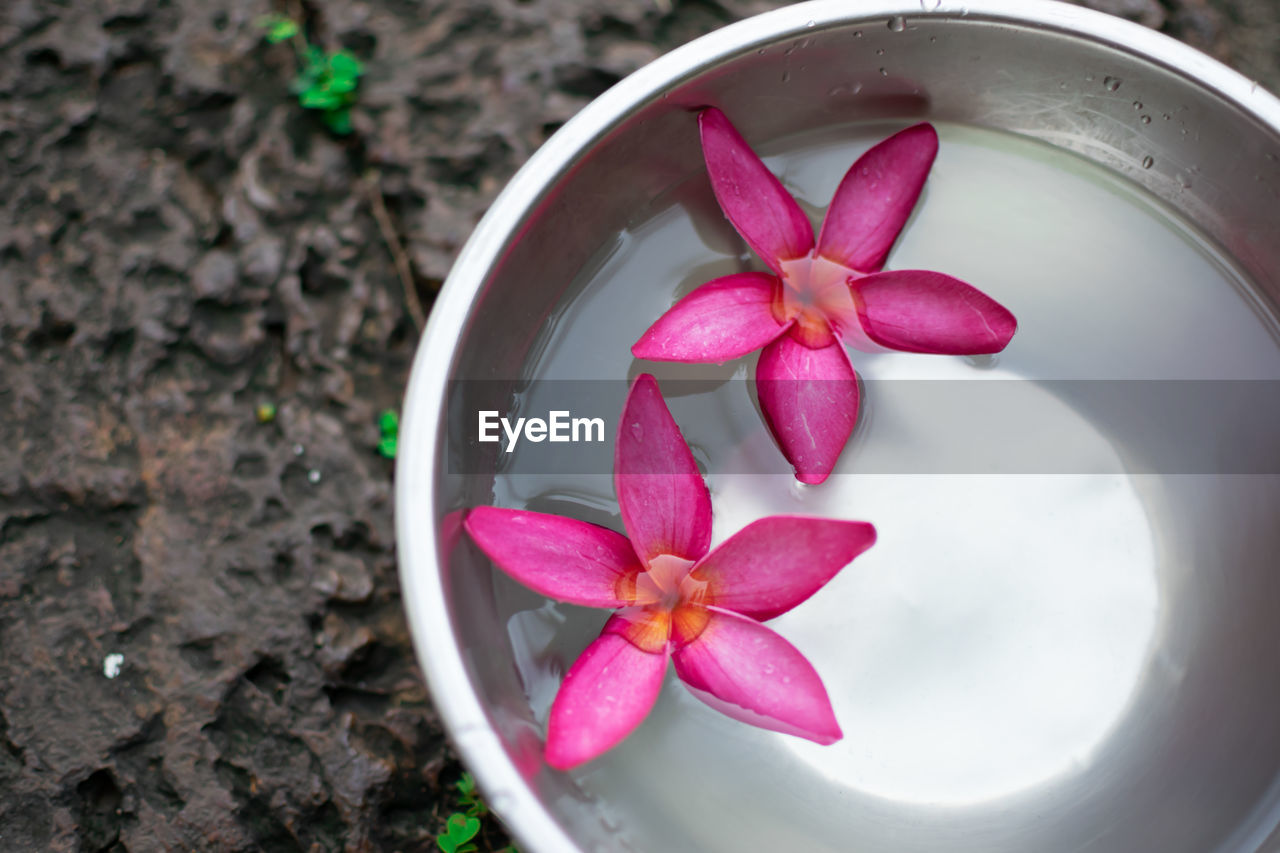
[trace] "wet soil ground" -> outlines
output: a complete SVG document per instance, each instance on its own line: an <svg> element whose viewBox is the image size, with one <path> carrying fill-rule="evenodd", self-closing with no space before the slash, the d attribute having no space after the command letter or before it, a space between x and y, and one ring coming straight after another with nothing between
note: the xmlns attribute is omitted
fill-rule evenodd
<svg viewBox="0 0 1280 853"><path fill-rule="evenodd" d="M434 713L414 661L397 591L392 523L392 462L378 454L378 412L399 405L418 332L410 302L429 304L461 244L506 179L556 128L610 84L668 49L737 18L781 4L748 0L369 0L4 0L0 5L0 710L0 851L427 851L456 801L460 768ZM1280 89L1280 3L1270 0L1088 0L1208 50L1273 90ZM300 18L314 43L351 50L366 63L352 135L338 139L287 93L295 59L288 45L266 45L254 20L272 10ZM507 844L497 822L486 818L481 851ZM275 419L259 419L260 404L275 406Z"/></svg>

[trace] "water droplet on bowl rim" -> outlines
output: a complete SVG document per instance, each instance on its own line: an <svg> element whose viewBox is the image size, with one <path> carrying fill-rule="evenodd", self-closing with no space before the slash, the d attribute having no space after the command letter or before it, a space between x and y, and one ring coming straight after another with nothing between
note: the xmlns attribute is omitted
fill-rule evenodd
<svg viewBox="0 0 1280 853"><path fill-rule="evenodd" d="M1142 115L1140 118L1141 123L1145 125L1151 123L1151 117L1148 115Z"/></svg>
<svg viewBox="0 0 1280 853"><path fill-rule="evenodd" d="M1118 90L1122 84L1123 81L1119 78L1113 77L1108 75L1104 77L1103 84L1108 91L1114 92Z"/></svg>
<svg viewBox="0 0 1280 853"><path fill-rule="evenodd" d="M906 26L905 19L901 16L893 16L888 21L887 25L889 30L896 32L902 32Z"/></svg>
<svg viewBox="0 0 1280 853"><path fill-rule="evenodd" d="M882 76L887 76L888 74L887 69L883 67L879 68L879 74Z"/></svg>

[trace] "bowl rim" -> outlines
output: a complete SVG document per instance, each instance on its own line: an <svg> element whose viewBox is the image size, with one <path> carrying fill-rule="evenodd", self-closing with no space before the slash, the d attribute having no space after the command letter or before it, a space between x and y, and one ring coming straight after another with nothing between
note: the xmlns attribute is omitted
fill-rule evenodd
<svg viewBox="0 0 1280 853"><path fill-rule="evenodd" d="M496 198L463 247L435 301L414 358L402 409L401 439L396 466L395 509L399 580L415 651L436 708L461 757L521 848L529 853L573 852L581 849L530 788L489 723L489 715L467 673L464 654L450 620L438 558L446 534L435 523L442 515L435 486L440 474L438 453L448 379L454 367L458 334L468 323L480 288L527 217L579 158L633 113L704 68L761 46L826 28L902 17L950 19L1034 27L1093 41L1168 70L1206 89L1280 134L1280 101L1262 86L1194 48L1138 24L1105 13L1052 0L942 0L937 9L925 10L919 0L811 0L737 21L674 49L623 79L576 114L530 157Z"/></svg>

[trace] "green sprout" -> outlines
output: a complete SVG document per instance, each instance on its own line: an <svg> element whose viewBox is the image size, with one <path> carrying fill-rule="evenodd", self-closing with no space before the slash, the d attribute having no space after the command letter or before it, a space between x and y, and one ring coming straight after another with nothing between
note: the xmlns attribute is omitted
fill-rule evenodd
<svg viewBox="0 0 1280 853"><path fill-rule="evenodd" d="M277 410L275 405L269 402L264 402L257 405L255 412L256 419L261 424L267 424L272 423L275 419L277 414Z"/></svg>
<svg viewBox="0 0 1280 853"><path fill-rule="evenodd" d="M445 832L437 836L436 843L444 853L477 853L477 846L470 841L479 833L481 826L480 819L488 813L488 808L479 795L475 781L471 774L464 772L455 786L459 794L459 803L466 813L453 812L446 821ZM500 849L497 853L519 853L518 848L513 844Z"/></svg>
<svg viewBox="0 0 1280 853"><path fill-rule="evenodd" d="M438 847L445 853L476 853L478 847L470 841L478 834L480 828L480 820L458 813L453 813L447 819L445 832L437 836L436 841Z"/></svg>
<svg viewBox="0 0 1280 853"><path fill-rule="evenodd" d="M474 778L468 773L464 772L456 785L459 795L460 804L468 816L478 818L486 814L488 810L486 805L478 795Z"/></svg>
<svg viewBox="0 0 1280 853"><path fill-rule="evenodd" d="M363 65L349 50L340 50L327 52L307 41L296 21L285 16L274 14L260 17L256 23L264 32L264 39L273 44L290 41L294 44L300 71L289 87L303 108L320 111L325 124L334 134L347 135L352 131L351 108L355 102L358 79L363 73Z"/></svg>
<svg viewBox="0 0 1280 853"><path fill-rule="evenodd" d="M377 446L378 452L385 458L392 459L396 457L398 445L398 414L393 410L384 410L379 417L380 439ZM463 777L470 779L469 775Z"/></svg>

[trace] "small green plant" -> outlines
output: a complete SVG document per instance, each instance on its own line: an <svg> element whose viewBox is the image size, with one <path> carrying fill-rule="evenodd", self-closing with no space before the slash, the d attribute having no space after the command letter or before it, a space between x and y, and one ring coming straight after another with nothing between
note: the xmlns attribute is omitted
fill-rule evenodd
<svg viewBox="0 0 1280 853"><path fill-rule="evenodd" d="M488 810L486 805L478 794L474 778L468 773L464 772L456 785L459 795L459 802L468 816L478 818L484 816Z"/></svg>
<svg viewBox="0 0 1280 853"><path fill-rule="evenodd" d="M378 452L385 458L392 459L396 457L398 445L398 414L393 410L384 410L379 417L380 439L377 446ZM469 775L464 774L464 779L470 779ZM472 784L474 793L474 780Z"/></svg>
<svg viewBox="0 0 1280 853"><path fill-rule="evenodd" d="M475 853L478 849L476 845L470 842L480 831L480 820L457 812L450 815L446 822L445 832L437 836L436 841L438 847L445 853Z"/></svg>
<svg viewBox="0 0 1280 853"><path fill-rule="evenodd" d="M275 405L269 402L263 402L258 404L255 410L255 417L260 424L267 424L272 423L275 419L277 414L277 410Z"/></svg>
<svg viewBox="0 0 1280 853"><path fill-rule="evenodd" d="M274 14L260 17L256 23L264 32L264 39L273 44L290 41L294 44L300 70L290 87L302 107L320 111L326 125L334 134L345 135L352 131L351 108L355 102L358 79L363 73L362 63L347 50L325 51L307 41L298 23L287 16Z"/></svg>
<svg viewBox="0 0 1280 853"><path fill-rule="evenodd" d="M453 812L446 821L445 832L437 836L436 843L444 853L477 853L478 848L472 841L479 832L481 826L480 819L490 811L479 795L474 778L465 771L455 785L459 795L459 804L464 812ZM497 853L520 853L514 844L503 848Z"/></svg>

